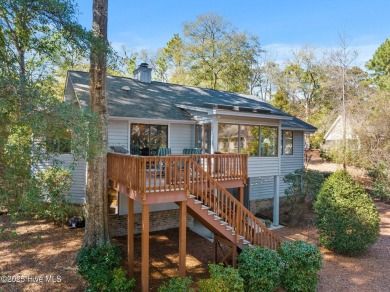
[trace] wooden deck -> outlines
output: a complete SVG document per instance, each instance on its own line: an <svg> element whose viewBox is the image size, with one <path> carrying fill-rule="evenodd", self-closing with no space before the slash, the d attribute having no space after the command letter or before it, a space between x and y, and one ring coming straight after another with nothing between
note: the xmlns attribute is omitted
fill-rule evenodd
<svg viewBox="0 0 390 292"><path fill-rule="evenodd" d="M108 176L114 189L118 191L129 195L128 206L128 253L129 277L133 276L134 248L134 201L139 201L142 205L142 291L149 291L149 222L150 204L176 202L179 206L179 277L185 277L186 239L186 213L188 212L216 235L215 240L215 257L217 260L217 247L222 244L230 246L230 253L222 258L224 262L230 254L233 259L233 266L236 262L237 248L254 245L263 245L276 250L280 244L280 240L259 221L243 204L243 191L247 178L247 155L235 154L157 156L147 157L108 153ZM225 188L239 188L239 201L230 193Z"/></svg>
<svg viewBox="0 0 390 292"><path fill-rule="evenodd" d="M247 155L239 154L217 154L157 156L137 156L129 155L108 153L108 177L114 185L114 188L123 193L127 193L131 198L144 204L174 202L186 200L187 192L196 179L192 162L196 162L205 172L226 188L243 187L247 179Z"/></svg>

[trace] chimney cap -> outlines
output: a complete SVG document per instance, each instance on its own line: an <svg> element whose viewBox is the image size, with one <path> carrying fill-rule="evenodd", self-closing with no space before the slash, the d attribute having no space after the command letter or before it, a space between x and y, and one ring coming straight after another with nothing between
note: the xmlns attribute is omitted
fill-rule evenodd
<svg viewBox="0 0 390 292"><path fill-rule="evenodd" d="M144 67L148 68L149 67L148 63L144 62L140 64L139 67Z"/></svg>

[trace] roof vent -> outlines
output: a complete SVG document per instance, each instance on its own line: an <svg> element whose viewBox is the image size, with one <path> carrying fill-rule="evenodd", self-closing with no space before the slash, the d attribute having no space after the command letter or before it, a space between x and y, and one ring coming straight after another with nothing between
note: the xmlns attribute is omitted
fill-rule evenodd
<svg viewBox="0 0 390 292"><path fill-rule="evenodd" d="M121 89L125 91L130 91L130 87L128 86L123 86Z"/></svg>
<svg viewBox="0 0 390 292"><path fill-rule="evenodd" d="M149 65L146 63L141 63L138 68L133 71L134 77L136 79L142 82L147 83L151 83L151 76L152 68L149 68Z"/></svg>

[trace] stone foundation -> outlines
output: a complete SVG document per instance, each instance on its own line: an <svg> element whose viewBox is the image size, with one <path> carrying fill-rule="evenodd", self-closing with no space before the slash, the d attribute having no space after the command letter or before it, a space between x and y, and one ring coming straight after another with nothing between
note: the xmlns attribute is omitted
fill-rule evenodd
<svg viewBox="0 0 390 292"><path fill-rule="evenodd" d="M159 231L179 227L179 208L174 210L160 211L154 212L150 212L150 232ZM127 215L110 215L108 219L109 231L111 237L122 236L127 236ZM141 233L142 223L142 213L134 214L134 234ZM194 221L193 217L187 214L187 227L192 227Z"/></svg>

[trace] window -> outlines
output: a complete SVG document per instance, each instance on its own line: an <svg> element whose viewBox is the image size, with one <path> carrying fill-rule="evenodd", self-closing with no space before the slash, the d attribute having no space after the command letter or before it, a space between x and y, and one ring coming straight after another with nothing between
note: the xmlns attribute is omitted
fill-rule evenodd
<svg viewBox="0 0 390 292"><path fill-rule="evenodd" d="M292 155L293 153L293 131L282 131L282 154L285 155Z"/></svg>
<svg viewBox="0 0 390 292"><path fill-rule="evenodd" d="M226 124L218 124L218 149L217 151L221 152L238 153L239 149L238 148L238 125Z"/></svg>
<svg viewBox="0 0 390 292"><path fill-rule="evenodd" d="M245 153L251 156L274 157L278 156L278 128L276 127L263 126L245 125L223 124L221 122L218 126L218 151L222 152L239 153Z"/></svg>
<svg viewBox="0 0 390 292"><path fill-rule="evenodd" d="M166 125L132 124L131 127L131 149L135 149L135 148L139 149L139 154L148 156L151 155L156 155L157 148L168 148L168 126Z"/></svg>
<svg viewBox="0 0 390 292"><path fill-rule="evenodd" d="M63 128L49 135L46 139L46 149L47 153L57 153L62 154L71 153L71 130Z"/></svg>
<svg viewBox="0 0 390 292"><path fill-rule="evenodd" d="M278 156L278 128L274 127L262 126L260 126L260 143L261 147L260 156L265 157L274 157Z"/></svg>
<svg viewBox="0 0 390 292"><path fill-rule="evenodd" d="M259 126L241 125L240 126L240 153L244 153L249 155L250 156L259 156Z"/></svg>

